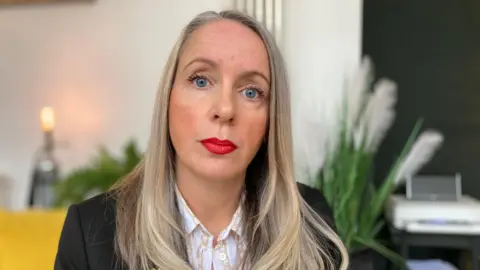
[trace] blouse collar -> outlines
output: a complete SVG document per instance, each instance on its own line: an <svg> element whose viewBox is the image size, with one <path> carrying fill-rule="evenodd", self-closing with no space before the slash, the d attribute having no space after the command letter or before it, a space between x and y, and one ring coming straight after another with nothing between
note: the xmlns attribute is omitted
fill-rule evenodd
<svg viewBox="0 0 480 270"><path fill-rule="evenodd" d="M176 189L177 201L180 213L183 219L183 224L187 234L190 234L198 227L202 228L205 232L209 233L199 220L195 215L187 204L177 186ZM242 236L243 230L243 226L242 222L243 216L243 207L242 207L245 197L243 193L238 207L234 214L230 223L220 234L218 238L219 241L226 238L231 232L235 232L238 236Z"/></svg>

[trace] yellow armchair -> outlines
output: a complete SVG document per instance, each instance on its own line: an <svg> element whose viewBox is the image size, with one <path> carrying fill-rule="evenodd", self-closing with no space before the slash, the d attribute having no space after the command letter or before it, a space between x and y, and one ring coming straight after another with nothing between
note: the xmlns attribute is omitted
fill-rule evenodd
<svg viewBox="0 0 480 270"><path fill-rule="evenodd" d="M53 269L59 238L66 214L66 210L32 210L13 212L0 210L0 270L48 270Z"/></svg>

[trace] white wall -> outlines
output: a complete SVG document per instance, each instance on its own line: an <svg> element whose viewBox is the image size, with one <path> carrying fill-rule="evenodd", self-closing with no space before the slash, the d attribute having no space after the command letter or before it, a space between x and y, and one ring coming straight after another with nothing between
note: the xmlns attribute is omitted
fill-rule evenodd
<svg viewBox="0 0 480 270"><path fill-rule="evenodd" d="M348 72L352 70L358 63L361 49L362 13L362 0L303 0L297 1L285 0L284 36L283 45L285 58L289 69L292 88L292 98L298 98L296 91L304 92L310 98L330 100L332 95L339 96L341 89L341 84ZM294 101L295 106L299 103Z"/></svg>
<svg viewBox="0 0 480 270"><path fill-rule="evenodd" d="M217 10L231 7L231 0L98 0L93 4L77 4L0 8L0 172L9 176L13 183L13 191L10 206L15 209L23 208L27 199L27 190L34 151L41 143L42 138L38 118L39 109L47 104L53 106L57 114L56 139L70 143L68 147L59 150L58 156L66 170L81 164L87 160L97 144L105 144L116 152L129 137L137 138L142 148L146 145L154 96L164 62L181 28L196 13L209 9ZM290 69L294 101L298 103L299 96L312 96L327 100L336 96L340 88L340 76L346 67L357 61L360 47L360 0L285 0L284 53Z"/></svg>
<svg viewBox="0 0 480 270"><path fill-rule="evenodd" d="M297 158L301 163L312 162L316 164L321 164L319 157L311 147L320 146L311 144L308 140L320 141L327 134L320 130L311 130L304 118L315 121L315 125L322 125L326 130L335 125L337 120L336 115L338 113L345 82L348 76L351 76L359 62L361 53L362 17L362 0L285 0L284 13L283 50L288 67L291 86L294 143L297 151ZM299 182L307 182L304 178L298 177Z"/></svg>

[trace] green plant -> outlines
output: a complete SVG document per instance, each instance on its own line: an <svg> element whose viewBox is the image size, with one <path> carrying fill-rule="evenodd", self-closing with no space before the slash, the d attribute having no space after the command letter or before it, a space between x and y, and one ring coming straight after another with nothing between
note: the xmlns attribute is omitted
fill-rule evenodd
<svg viewBox="0 0 480 270"><path fill-rule="evenodd" d="M86 199L91 196L106 191L121 178L127 174L140 162L142 155L135 142L131 139L124 147L122 156L116 157L103 146L100 147L97 153L87 165L76 169L69 173L64 179L60 180L56 188L56 205L60 207L79 202Z"/></svg>
<svg viewBox="0 0 480 270"><path fill-rule="evenodd" d="M325 159L323 169L317 174L316 187L321 190L332 208L338 233L346 247L352 251L367 247L398 263L403 263L403 259L376 240L378 234L385 222L380 219L385 203L396 187L395 176L401 162L411 148L414 140L421 126L419 121L415 127L402 152L388 175L380 187L376 188L371 177L374 154L365 150L364 140L359 147L355 147L352 139L343 127L339 135L340 139L336 149Z"/></svg>
<svg viewBox="0 0 480 270"><path fill-rule="evenodd" d="M372 179L374 159L379 146L393 122L395 114L394 107L396 100L396 87L394 83L385 79L379 80L371 90L372 79L369 60L365 58L354 81L346 91L338 125L331 134L325 136L324 146L321 155L322 164L316 166L313 171L314 185L321 190L332 208L338 233L346 247L351 251L366 248L370 248L387 258L397 263L404 263L403 259L380 242L377 237L385 222L380 219L386 203L397 186L408 176L412 176L419 171L421 167L429 161L444 139L440 133L433 131L426 131L420 134L422 121L418 121L414 128L403 149L380 186L375 186ZM309 126L311 132L318 135L318 130L325 130L324 126Z"/></svg>

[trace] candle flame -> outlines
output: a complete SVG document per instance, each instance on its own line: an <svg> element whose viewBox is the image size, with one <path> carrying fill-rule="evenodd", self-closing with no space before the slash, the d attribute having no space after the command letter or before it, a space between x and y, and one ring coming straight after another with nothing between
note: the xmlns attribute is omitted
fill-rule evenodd
<svg viewBox="0 0 480 270"><path fill-rule="evenodd" d="M42 108L40 115L41 124L42 128L45 132L49 132L53 130L55 126L55 117L53 108L49 107L46 107Z"/></svg>

